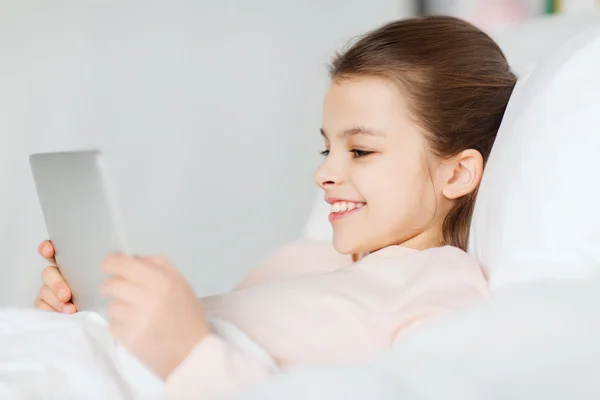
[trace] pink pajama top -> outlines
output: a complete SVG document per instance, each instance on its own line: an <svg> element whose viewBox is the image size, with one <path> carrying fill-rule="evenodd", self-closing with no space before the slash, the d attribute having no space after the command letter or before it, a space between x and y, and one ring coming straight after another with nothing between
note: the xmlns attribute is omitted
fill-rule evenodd
<svg viewBox="0 0 600 400"><path fill-rule="evenodd" d="M232 292L202 299L209 316L226 321L241 330L270 356L278 368L359 361L390 347L407 331L443 315L466 308L489 297L489 290L484 274L476 261L460 249L448 246L419 251L400 246L391 246L372 253L354 264L349 257L335 252L330 243L304 240L283 247L254 270L246 280ZM200 342L165 382L167 398L227 398L277 372L264 359L246 351L215 333Z"/></svg>

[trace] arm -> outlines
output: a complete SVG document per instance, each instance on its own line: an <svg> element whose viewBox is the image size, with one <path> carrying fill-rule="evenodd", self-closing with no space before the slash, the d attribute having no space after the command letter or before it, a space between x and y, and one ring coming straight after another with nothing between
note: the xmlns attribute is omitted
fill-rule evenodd
<svg viewBox="0 0 600 400"><path fill-rule="evenodd" d="M166 399L205 398L210 399L227 398L244 389L260 382L276 371L272 363L267 360L248 354L229 344L216 335L212 334L199 343L188 357L166 380Z"/></svg>
<svg viewBox="0 0 600 400"><path fill-rule="evenodd" d="M249 386L256 384L277 372L278 368L272 359L249 352L213 333L198 344L188 356L166 380L166 393L168 399L193 398L215 398L228 397ZM337 253L330 242L300 239L282 246L269 256L250 272L233 290L238 290L254 286L310 274L330 271L352 263L351 257Z"/></svg>

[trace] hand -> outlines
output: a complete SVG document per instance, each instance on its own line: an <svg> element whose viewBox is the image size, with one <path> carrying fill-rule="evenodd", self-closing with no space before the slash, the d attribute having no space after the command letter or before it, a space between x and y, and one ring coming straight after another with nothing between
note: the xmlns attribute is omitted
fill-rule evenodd
<svg viewBox="0 0 600 400"><path fill-rule="evenodd" d="M115 255L107 258L103 264L104 270L111 276L102 287L102 294L112 299L107 312L109 328L114 337L153 371L165 380L174 370L189 354L198 343L211 333L205 318L204 310L190 285L169 261L161 257L134 257L122 255Z"/></svg>
<svg viewBox="0 0 600 400"><path fill-rule="evenodd" d="M63 312L69 314L75 313L77 310L71 301L72 297L72 292L56 266L56 262L54 258L54 247L50 241L43 241L38 248L38 253L53 265L46 267L42 272L42 284L38 296L34 302L34 306L39 309L55 312Z"/></svg>

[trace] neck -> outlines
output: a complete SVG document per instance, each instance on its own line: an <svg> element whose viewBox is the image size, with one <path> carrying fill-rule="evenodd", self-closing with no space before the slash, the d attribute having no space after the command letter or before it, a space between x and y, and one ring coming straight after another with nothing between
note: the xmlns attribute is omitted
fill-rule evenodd
<svg viewBox="0 0 600 400"><path fill-rule="evenodd" d="M399 244L400 245L417 250L424 250L435 247L441 247L444 243L443 234L440 228L439 230L425 231Z"/></svg>
<svg viewBox="0 0 600 400"><path fill-rule="evenodd" d="M444 246L443 234L441 228L438 229L426 230L400 243L389 245L398 245L417 250L425 250L431 248ZM371 252L365 252L363 253L353 253L351 256L353 262L357 262Z"/></svg>

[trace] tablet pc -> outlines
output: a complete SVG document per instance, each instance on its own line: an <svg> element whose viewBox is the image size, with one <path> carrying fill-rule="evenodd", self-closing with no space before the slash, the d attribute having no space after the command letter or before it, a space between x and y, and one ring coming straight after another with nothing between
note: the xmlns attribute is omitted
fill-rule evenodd
<svg viewBox="0 0 600 400"><path fill-rule="evenodd" d="M103 259L115 252L128 253L115 202L111 193L100 150L31 154L30 163L40 204L49 236L55 248L55 255L59 270L72 290L73 302L79 311L94 311L104 315L109 301L100 294L100 287L107 277L101 266Z"/></svg>

